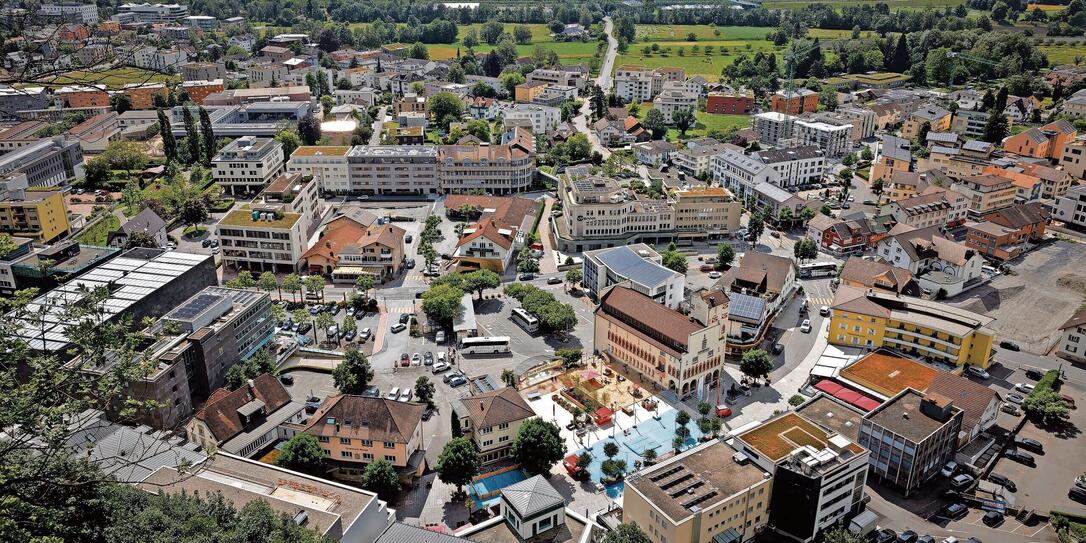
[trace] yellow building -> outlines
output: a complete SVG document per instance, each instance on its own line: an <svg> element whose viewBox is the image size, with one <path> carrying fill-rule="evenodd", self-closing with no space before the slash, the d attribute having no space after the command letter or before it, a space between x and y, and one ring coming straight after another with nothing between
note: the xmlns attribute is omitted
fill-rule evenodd
<svg viewBox="0 0 1086 543"><path fill-rule="evenodd" d="M512 455L512 446L523 422L536 417L535 413L515 388L505 387L500 389L463 398L453 404L454 413L459 419L463 434L474 442L484 465L500 461Z"/></svg>
<svg viewBox="0 0 1086 543"><path fill-rule="evenodd" d="M904 123L900 131L901 137L910 140L915 139L919 136L921 129L924 123L928 123L932 132L940 132L949 131L951 125L952 115L950 111L937 106L928 106L919 109L910 114Z"/></svg>
<svg viewBox="0 0 1086 543"><path fill-rule="evenodd" d="M722 542L735 543L750 540L768 523L773 478L752 462L739 463L733 458L736 451L723 442L712 440L627 477L623 499L622 518L623 523L636 522L652 543L705 543ZM679 486L688 490L677 493Z"/></svg>
<svg viewBox="0 0 1086 543"><path fill-rule="evenodd" d="M45 191L27 190L18 193L0 202L0 232L18 236L31 238L48 243L72 233L62 192L51 190Z"/></svg>
<svg viewBox="0 0 1086 543"><path fill-rule="evenodd" d="M883 347L911 355L954 366L973 365L985 368L992 362L994 333L989 327L994 318L957 308L947 304L872 290L866 290L840 285L834 300L829 331L829 342L838 345L878 348Z"/></svg>
<svg viewBox="0 0 1086 543"><path fill-rule="evenodd" d="M549 84L541 81L535 81L514 86L514 93L515 101L521 103L526 103L531 102L545 91Z"/></svg>
<svg viewBox="0 0 1086 543"><path fill-rule="evenodd" d="M740 228L740 217L742 213L742 203L732 195L730 191L722 187L697 187L673 191L669 199L675 211L675 227L681 238L702 238L719 235L731 234Z"/></svg>

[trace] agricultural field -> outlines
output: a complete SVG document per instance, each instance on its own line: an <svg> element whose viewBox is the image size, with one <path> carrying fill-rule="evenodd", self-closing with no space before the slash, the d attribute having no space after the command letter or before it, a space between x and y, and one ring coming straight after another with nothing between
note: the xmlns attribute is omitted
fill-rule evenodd
<svg viewBox="0 0 1086 543"><path fill-rule="evenodd" d="M50 84L57 85L66 85L75 83L86 84L102 84L112 89L116 89L130 83L150 83L176 81L180 78L137 68L126 67L96 72L73 71L56 77Z"/></svg>
<svg viewBox="0 0 1086 543"><path fill-rule="evenodd" d="M626 54L619 55L615 67L625 64L641 65L652 68L666 66L682 67L688 75L701 75L712 81L716 81L724 67L730 65L736 57L742 54L753 54L759 51L780 53L785 48L776 46L765 38L774 29L765 27L716 27L709 25L637 25L637 40L631 44ZM851 30L811 29L807 35L824 40L851 38ZM645 54L644 47L658 45L659 51ZM687 41L690 33L695 35L696 41ZM861 37L871 37L874 33L866 32ZM711 48L709 54L704 53L707 47Z"/></svg>
<svg viewBox="0 0 1086 543"><path fill-rule="evenodd" d="M1086 60L1086 44L1082 43L1065 42L1051 45L1042 45L1037 48L1046 55L1052 65L1065 64L1076 64L1075 59L1078 58L1080 62Z"/></svg>
<svg viewBox="0 0 1086 543"><path fill-rule="evenodd" d="M537 45L547 50L553 50L558 54L562 62L567 64L580 63L588 63L596 51L597 42L593 40L586 42L555 42L551 36L546 24L526 24L532 31L532 44L517 45L518 54L522 56L531 56ZM442 60L456 57L458 50L462 55L467 51L461 41L472 28L478 32L482 25L477 23L469 25L460 25L458 29L458 41L451 44L431 44L427 46L431 59ZM488 44L481 44L475 48L475 53L487 53L494 47ZM505 31L511 34L516 24L505 24Z"/></svg>
<svg viewBox="0 0 1086 543"><path fill-rule="evenodd" d="M1042 11L1049 12L1053 12L1065 10L1067 6L1063 5L1041 4L1034 4L1032 3L1027 5L1026 11L1029 12L1039 8Z"/></svg>

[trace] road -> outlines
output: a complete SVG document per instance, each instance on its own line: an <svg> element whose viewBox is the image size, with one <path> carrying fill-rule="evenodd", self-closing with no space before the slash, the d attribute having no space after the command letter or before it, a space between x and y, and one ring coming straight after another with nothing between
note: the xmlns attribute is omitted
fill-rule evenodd
<svg viewBox="0 0 1086 543"><path fill-rule="evenodd" d="M376 145L380 144L382 127L385 119L388 106L382 106L379 111L372 125L372 129L373 131L370 140L370 145Z"/></svg>
<svg viewBox="0 0 1086 543"><path fill-rule="evenodd" d="M617 54L617 41L613 35L613 21L608 17L604 17L604 30L608 38L608 48L596 79L596 83L606 95L610 89L612 82L611 74ZM578 132L586 134L594 151L600 153L605 159L609 157L611 153L609 149L602 145L593 131L589 129L589 121L592 115L591 100L587 98L582 105L580 112L572 121Z"/></svg>

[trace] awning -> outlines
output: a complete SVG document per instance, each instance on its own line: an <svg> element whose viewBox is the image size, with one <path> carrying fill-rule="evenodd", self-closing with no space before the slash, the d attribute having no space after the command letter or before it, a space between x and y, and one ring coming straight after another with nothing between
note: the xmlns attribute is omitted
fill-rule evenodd
<svg viewBox="0 0 1086 543"><path fill-rule="evenodd" d="M828 393L826 394L834 395L845 387L835 382L828 380L823 380L818 382L815 386L815 388L822 391Z"/></svg>
<svg viewBox="0 0 1086 543"><path fill-rule="evenodd" d="M866 397L862 397L854 403L855 406L862 409L866 411L871 411L875 409L881 405L877 400L870 398Z"/></svg>
<svg viewBox="0 0 1086 543"><path fill-rule="evenodd" d="M597 424L603 424L610 421L613 415L613 411L606 407L599 407L595 412L594 417Z"/></svg>
<svg viewBox="0 0 1086 543"><path fill-rule="evenodd" d="M713 543L737 543L741 541L741 535L733 528L730 528L718 534L713 537Z"/></svg>

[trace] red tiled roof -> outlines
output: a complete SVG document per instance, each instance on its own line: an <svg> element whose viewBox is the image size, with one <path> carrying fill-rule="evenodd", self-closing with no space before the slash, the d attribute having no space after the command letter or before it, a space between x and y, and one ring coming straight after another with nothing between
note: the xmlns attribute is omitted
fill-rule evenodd
<svg viewBox="0 0 1086 543"><path fill-rule="evenodd" d="M252 380L252 384L247 383L238 389L231 391L221 388L212 393L204 407L194 417L205 423L219 443L228 440L244 430L244 425L238 413L238 409L253 400L259 400L265 404L265 413L271 414L291 401L286 390L273 375L266 373Z"/></svg>

